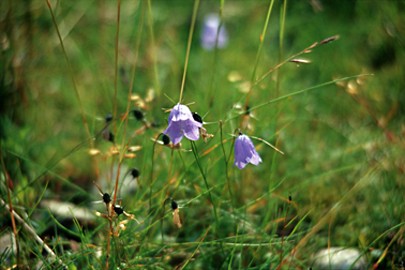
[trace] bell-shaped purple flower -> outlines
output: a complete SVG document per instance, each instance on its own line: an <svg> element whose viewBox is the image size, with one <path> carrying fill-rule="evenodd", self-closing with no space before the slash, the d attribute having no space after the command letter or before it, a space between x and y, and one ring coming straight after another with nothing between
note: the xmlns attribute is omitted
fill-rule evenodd
<svg viewBox="0 0 405 270"><path fill-rule="evenodd" d="M202 123L195 121L191 112L189 108L186 105L178 104L173 107L170 113L168 120L168 127L163 133L169 136L171 141L175 145L181 141L184 136L190 140L194 141L199 139L199 130L202 126Z"/></svg>
<svg viewBox="0 0 405 270"><path fill-rule="evenodd" d="M239 134L239 135L235 141L235 151L234 149L235 160L234 164L240 169L242 169L249 163L254 164L252 165L257 165L262 162L262 160L256 150L251 140L248 136L241 134Z"/></svg>
<svg viewBox="0 0 405 270"><path fill-rule="evenodd" d="M228 43L228 34L226 29L224 25L220 26L220 19L218 15L214 14L210 14L205 16L202 29L200 38L202 47L207 50L213 50L217 44L217 48L225 48ZM217 41L217 33L219 30L218 37Z"/></svg>

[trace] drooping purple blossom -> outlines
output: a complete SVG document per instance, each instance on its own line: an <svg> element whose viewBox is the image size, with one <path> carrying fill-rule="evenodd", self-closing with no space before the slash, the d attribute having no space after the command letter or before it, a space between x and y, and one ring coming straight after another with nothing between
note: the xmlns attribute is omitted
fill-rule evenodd
<svg viewBox="0 0 405 270"><path fill-rule="evenodd" d="M199 130L202 126L202 124L194 120L191 111L186 105L178 104L173 107L170 113L168 120L168 127L163 133L169 136L171 141L175 145L181 141L184 135L187 139L195 141L199 139Z"/></svg>
<svg viewBox="0 0 405 270"><path fill-rule="evenodd" d="M204 49L209 50L213 50L217 44L217 48L225 48L228 43L228 34L226 29L224 25L220 26L220 19L218 15L214 14L210 14L205 16L201 33L200 37L201 45ZM217 41L217 33L219 30L218 37Z"/></svg>
<svg viewBox="0 0 405 270"><path fill-rule="evenodd" d="M235 141L235 145L234 152L235 160L234 164L240 169L242 169L249 163L254 164L252 165L257 165L262 162L262 160L256 150L251 140L248 136L241 134L239 134Z"/></svg>

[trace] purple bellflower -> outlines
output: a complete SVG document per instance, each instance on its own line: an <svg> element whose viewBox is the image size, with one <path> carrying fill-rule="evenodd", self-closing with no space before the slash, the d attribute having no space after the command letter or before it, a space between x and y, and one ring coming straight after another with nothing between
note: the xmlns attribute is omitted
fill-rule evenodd
<svg viewBox="0 0 405 270"><path fill-rule="evenodd" d="M163 133L169 136L171 141L175 145L181 141L184 136L190 140L194 141L199 139L199 130L202 126L202 123L195 121L191 112L189 108L186 105L178 104L173 107L170 113L168 120L168 127Z"/></svg>
<svg viewBox="0 0 405 270"><path fill-rule="evenodd" d="M234 150L235 160L234 164L240 169L242 169L249 163L254 164L252 165L257 165L262 162L262 160L256 150L250 138L247 136L240 133L238 137L236 138L235 142L235 146Z"/></svg>
<svg viewBox="0 0 405 270"><path fill-rule="evenodd" d="M215 48L217 42L217 48L225 48L228 43L228 34L226 29L223 24L219 30L220 23L220 19L218 15L214 14L210 14L205 16L201 33L200 37L201 45L205 50L211 50ZM217 39L217 33L219 29L218 38L218 42Z"/></svg>

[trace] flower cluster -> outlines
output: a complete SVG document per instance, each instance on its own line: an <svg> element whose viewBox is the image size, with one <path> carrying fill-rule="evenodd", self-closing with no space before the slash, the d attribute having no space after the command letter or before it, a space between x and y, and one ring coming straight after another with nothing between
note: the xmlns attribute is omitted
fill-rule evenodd
<svg viewBox="0 0 405 270"><path fill-rule="evenodd" d="M199 139L200 131L203 137L211 136L213 135L207 135L206 131L202 126L202 120L200 116L194 112L194 115L186 105L176 104L171 111L168 120L168 126L163 133L168 136L174 145L178 145L183 137L195 141ZM242 169L249 163L257 165L263 161L257 152L250 138L240 132L235 141L235 150L234 148L235 159L234 164L240 169Z"/></svg>

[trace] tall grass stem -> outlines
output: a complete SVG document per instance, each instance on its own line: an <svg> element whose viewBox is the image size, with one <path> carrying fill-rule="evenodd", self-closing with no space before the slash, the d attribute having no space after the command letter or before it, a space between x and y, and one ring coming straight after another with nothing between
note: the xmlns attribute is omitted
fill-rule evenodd
<svg viewBox="0 0 405 270"><path fill-rule="evenodd" d="M267 31L274 3L274 0L270 0L269 2L269 6L267 12L266 19L263 26L262 32L260 36L259 42L259 46L256 55L256 57L252 73L251 80L251 85L248 92L246 96L245 107L245 108L249 106L251 92L252 92L253 83L255 82L256 78L256 74L260 59L263 46Z"/></svg>
<svg viewBox="0 0 405 270"><path fill-rule="evenodd" d="M183 98L183 94L185 86L186 77L188 66L189 59L191 48L192 41L194 32L195 24L197 16L200 0L195 0L193 10L192 18L189 33L187 45L186 54L184 65L183 74L181 83L179 99L179 103L181 103Z"/></svg>

